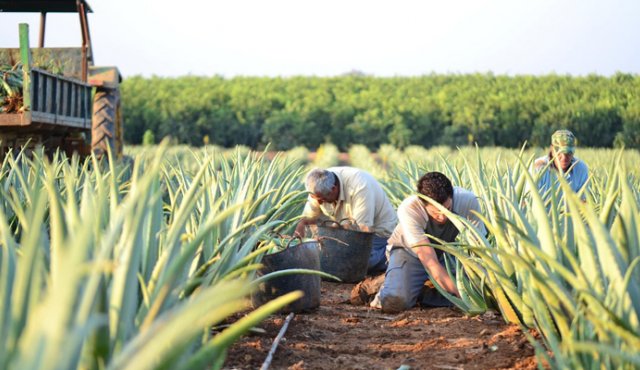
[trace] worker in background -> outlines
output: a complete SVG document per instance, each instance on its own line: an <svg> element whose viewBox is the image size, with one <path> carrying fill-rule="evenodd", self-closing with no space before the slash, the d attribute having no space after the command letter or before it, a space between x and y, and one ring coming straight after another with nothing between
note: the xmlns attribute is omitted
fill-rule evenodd
<svg viewBox="0 0 640 370"><path fill-rule="evenodd" d="M531 170L532 174L539 175L537 185L541 195L548 194L550 189L556 189L558 176L564 176L574 192L579 193L586 186L588 178L588 168L586 164L575 156L576 139L572 132L568 130L557 130L552 134L550 148L548 154L536 159L533 164ZM584 201L585 197L583 190L582 198Z"/></svg>

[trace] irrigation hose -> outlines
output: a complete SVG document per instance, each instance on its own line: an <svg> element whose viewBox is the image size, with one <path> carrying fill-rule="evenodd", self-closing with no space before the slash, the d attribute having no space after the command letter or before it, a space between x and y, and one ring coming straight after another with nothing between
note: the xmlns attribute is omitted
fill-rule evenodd
<svg viewBox="0 0 640 370"><path fill-rule="evenodd" d="M274 341L271 347L267 357L259 370L266 370L268 369L273 358L273 356L278 346L280 341L284 335L288 327L290 322L295 315L292 311L287 317L280 331Z"/></svg>

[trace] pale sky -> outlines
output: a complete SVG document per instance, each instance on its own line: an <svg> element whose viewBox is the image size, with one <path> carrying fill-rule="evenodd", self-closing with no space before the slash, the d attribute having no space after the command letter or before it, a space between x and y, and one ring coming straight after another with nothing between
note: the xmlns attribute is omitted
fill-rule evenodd
<svg viewBox="0 0 640 370"><path fill-rule="evenodd" d="M261 76L285 76L300 75L333 76L356 70L375 76L412 76L433 73L455 73L492 72L496 74L560 74L583 75L593 73L609 76L617 71L640 74L640 0L417 0L369 1L353 0L224 0L87 0L95 12L89 16L96 65L117 65L125 77L135 75L180 76L184 75ZM80 40L78 16L48 14L46 46L79 46ZM32 46L38 46L39 15L0 13L0 47L18 47L18 22L30 23Z"/></svg>

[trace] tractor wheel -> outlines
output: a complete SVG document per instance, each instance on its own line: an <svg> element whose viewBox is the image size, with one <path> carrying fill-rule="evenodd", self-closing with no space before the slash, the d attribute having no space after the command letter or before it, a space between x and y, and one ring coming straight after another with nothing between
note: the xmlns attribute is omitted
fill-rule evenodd
<svg viewBox="0 0 640 370"><path fill-rule="evenodd" d="M98 88L94 97L93 109L91 143L92 151L101 157L107 155L109 149L114 156L118 154L116 151L117 127L118 119L120 115L119 109L120 105L119 98L119 91L116 89L106 89Z"/></svg>

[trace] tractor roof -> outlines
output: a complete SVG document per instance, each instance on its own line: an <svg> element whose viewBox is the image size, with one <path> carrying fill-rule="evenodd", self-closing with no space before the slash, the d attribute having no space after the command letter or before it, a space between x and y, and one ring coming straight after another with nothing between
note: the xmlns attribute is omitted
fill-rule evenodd
<svg viewBox="0 0 640 370"><path fill-rule="evenodd" d="M73 13L78 12L77 0L0 0L0 12L35 12L40 13L44 12L48 13L52 12L67 13ZM85 0L78 0L85 4L85 9L89 12L93 12Z"/></svg>

